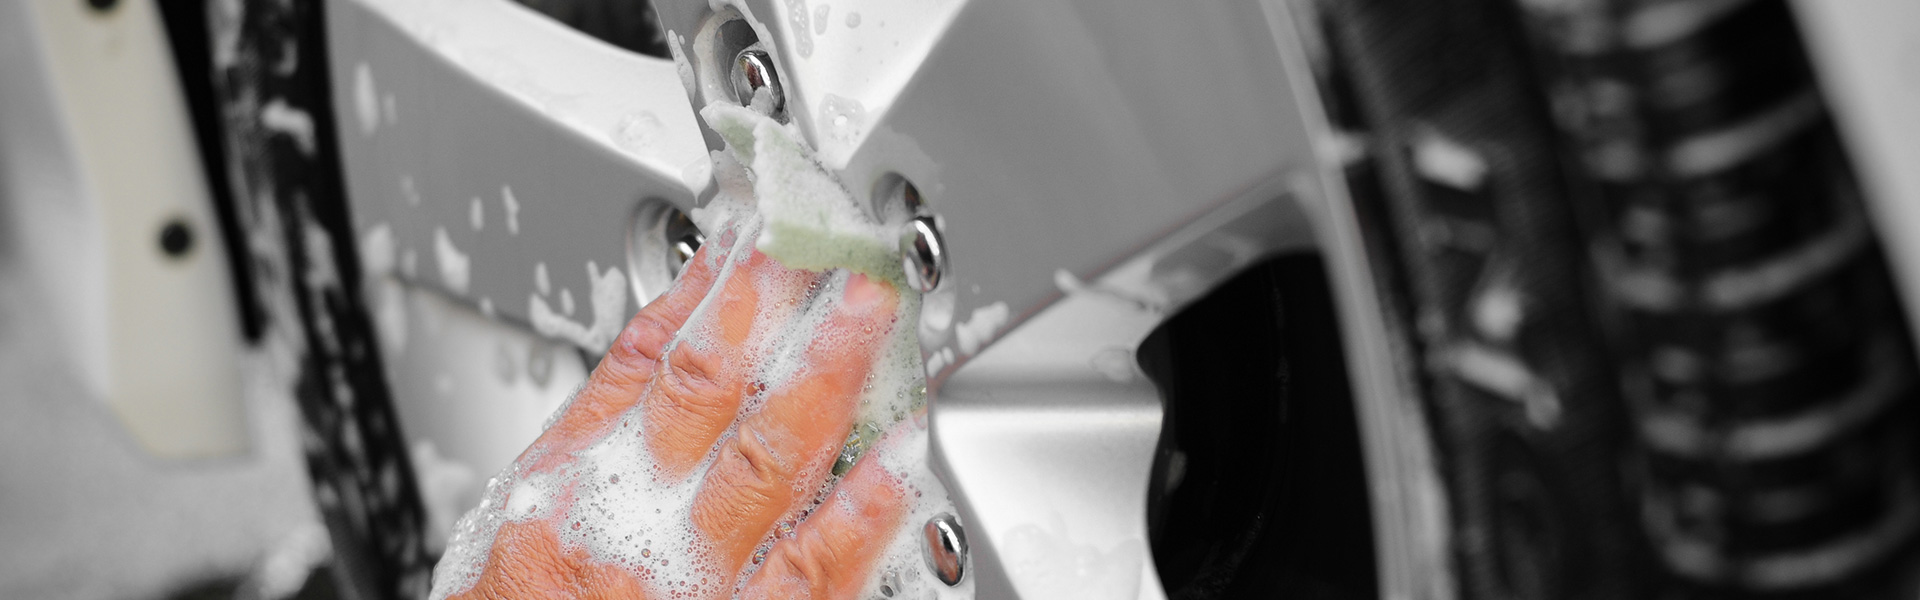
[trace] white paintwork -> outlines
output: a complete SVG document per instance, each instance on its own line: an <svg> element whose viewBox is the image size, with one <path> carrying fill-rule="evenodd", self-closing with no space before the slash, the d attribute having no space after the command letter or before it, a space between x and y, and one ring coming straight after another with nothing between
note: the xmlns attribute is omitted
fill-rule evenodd
<svg viewBox="0 0 1920 600"><path fill-rule="evenodd" d="M34 47L6 58L3 110L7 196L17 209L23 246L63 332L69 360L147 452L170 459L228 456L245 451L249 442L239 392L239 319L221 241L160 19L151 3L124 3L109 14L95 14L83 2L39 0L12 7L23 37ZM162 225L176 217L188 223L195 237L191 252L178 260L158 250Z"/></svg>
<svg viewBox="0 0 1920 600"><path fill-rule="evenodd" d="M433 292L406 283L381 272L369 278L367 294L377 296L391 295L404 315L392 321L404 330L405 346L383 355L394 390L396 410L416 457L424 444L431 445L438 470L418 469L429 506L429 539L436 545L446 540L455 518L479 501L485 477L501 470L539 435L547 418L587 379L588 365L573 348L539 337L524 329L504 324ZM464 481L448 472L465 470L476 476Z"/></svg>

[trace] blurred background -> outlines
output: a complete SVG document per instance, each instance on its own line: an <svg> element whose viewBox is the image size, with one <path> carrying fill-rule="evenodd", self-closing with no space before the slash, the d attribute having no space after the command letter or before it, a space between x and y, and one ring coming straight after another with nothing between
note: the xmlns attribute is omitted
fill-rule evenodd
<svg viewBox="0 0 1920 600"><path fill-rule="evenodd" d="M1111 545L1081 525L1001 527L990 481L967 469L966 439L1055 439L1009 424L982 438L951 428L940 468L973 525L984 597L1269 598L1894 598L1920 594L1920 508L1913 331L1920 296L1920 3L1898 0L1270 0L1151 7L1078 1L745 2L585 0L0 0L0 599L421 598L453 523L586 377L626 318L665 287L703 238L683 214L708 192L705 134L689 103L768 86L717 80L757 51L791 117L881 212L892 201L927 219L907 266L944 274L947 238L974 269L928 290L924 338L938 439L942 398L979 415L971 397L1061 394L1090 416L1132 415L1099 399L1148 397L1144 433L1121 468L1069 466L1125 492L1026 502L1062 514L1114 512L1129 524ZM1071 568L1040 568L1022 549L1076 557ZM822 81L878 92L852 100L816 91ZM993 180L1031 195L985 194L967 180ZM896 61L851 57L889 40ZM1045 462L1013 451L990 471ZM748 28L740 12L788 16Z"/></svg>

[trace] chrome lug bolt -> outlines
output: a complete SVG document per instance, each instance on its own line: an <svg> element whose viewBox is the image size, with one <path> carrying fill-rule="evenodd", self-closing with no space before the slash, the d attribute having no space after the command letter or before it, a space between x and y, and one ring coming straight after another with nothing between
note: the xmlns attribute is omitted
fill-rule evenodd
<svg viewBox="0 0 1920 600"><path fill-rule="evenodd" d="M923 549L928 566L941 581L949 586L956 586L964 576L968 549L965 532L955 516L949 513L942 513L930 519L923 527L924 541Z"/></svg>
<svg viewBox="0 0 1920 600"><path fill-rule="evenodd" d="M672 275L677 277L687 262L691 261L700 246L705 243L704 235L685 213L671 208L663 226L663 232L668 250L668 259L667 264Z"/></svg>
<svg viewBox="0 0 1920 600"><path fill-rule="evenodd" d="M734 59L730 75L731 82L736 99L743 105L752 106L756 94L764 88L767 92L771 104L765 108L768 115L778 118L784 114L784 92L770 55L756 44L740 51Z"/></svg>
<svg viewBox="0 0 1920 600"><path fill-rule="evenodd" d="M943 238L932 216L920 216L911 220L903 227L900 239L900 247L908 282L923 293L930 292L938 287L948 267L948 260Z"/></svg>

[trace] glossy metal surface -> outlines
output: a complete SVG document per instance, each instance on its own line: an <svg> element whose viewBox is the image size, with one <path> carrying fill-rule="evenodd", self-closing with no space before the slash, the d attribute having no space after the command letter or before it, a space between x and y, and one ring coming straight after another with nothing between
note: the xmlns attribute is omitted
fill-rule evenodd
<svg viewBox="0 0 1920 600"><path fill-rule="evenodd" d="M1118 11L1092 2L994 0L860 1L831 3L824 22L815 18L819 4L750 0L726 6L745 15L768 48L787 93L787 112L857 199L870 203L894 175L914 183L951 249L954 319L996 303L1006 303L1012 325L1054 299L1056 269L1089 278L1251 185L1282 165L1310 165L1312 153L1297 119L1291 90L1275 68L1280 59L1262 9L1249 3L1207 2L1149 5ZM661 1L655 6L697 75L718 59L699 43L718 18L706 2ZM929 339L963 353L950 321L929 323ZM702 74L695 89L710 87Z"/></svg>
<svg viewBox="0 0 1920 600"><path fill-rule="evenodd" d="M904 226L901 236L901 249L909 283L925 294L938 288L948 267L947 251L935 219L923 216L914 218Z"/></svg>
<svg viewBox="0 0 1920 600"><path fill-rule="evenodd" d="M964 528L953 514L942 513L929 520L922 528L924 543L923 548L927 566L947 586L957 586L966 573L968 546Z"/></svg>
<svg viewBox="0 0 1920 600"><path fill-rule="evenodd" d="M778 118L784 117L785 97L777 71L773 67L771 59L764 50L758 47L751 47L740 52L734 59L730 78L735 96L743 104L753 104L762 90L766 90L769 115Z"/></svg>
<svg viewBox="0 0 1920 600"><path fill-rule="evenodd" d="M1147 481L1163 412L1157 389L1138 368L1133 352L1157 324L1222 279L1272 253L1310 249L1311 235L1304 213L1288 193L1286 171L1274 176L1089 282L1061 270L1056 281L1064 297L980 352L942 383L933 410L935 466L952 485L971 533L983 598L1157 598L1162 596L1148 548L1145 514ZM953 357L949 349L932 357L930 368Z"/></svg>
<svg viewBox="0 0 1920 600"><path fill-rule="evenodd" d="M1141 6L1125 12L1073 0L858 0L814 6L759 0L730 4L664 1L656 5L686 68L612 51L500 1L473 2L463 11L434 11L435 0L347 0L333 12L337 81L353 81L362 63L400 100L399 126L383 115L371 134L340 120L354 200L367 225L390 221L402 248L425 255L441 229L472 261L469 287L442 280L427 263L399 277L443 290L512 322L526 318L517 298L548 294L532 275L539 261L553 263L553 282L584 293L582 262L624 260L638 198L653 196L685 209L709 184L700 160L721 141L697 131L683 88L698 100L733 97L728 74L740 47L723 44L719 24L744 15L781 78L786 110L857 199L870 204L910 181L929 220L937 285L925 300L920 333L929 368L935 466L956 494L983 598L1163 597L1147 546L1144 494L1161 416L1160 396L1133 361L1135 347L1164 317L1264 255L1319 248L1330 256L1361 405L1388 589L1397 597L1443 597L1444 513L1421 417L1394 369L1353 217L1313 140L1327 137L1301 64L1284 3L1207 2ZM649 155L619 144L618 114L657 115L667 134ZM505 185L525 204L518 235L471 215L492 210ZM502 70L472 57L505 54L518 66ZM411 124L407 105L435 106ZM354 86L342 86L341 106L354 106Z"/></svg>

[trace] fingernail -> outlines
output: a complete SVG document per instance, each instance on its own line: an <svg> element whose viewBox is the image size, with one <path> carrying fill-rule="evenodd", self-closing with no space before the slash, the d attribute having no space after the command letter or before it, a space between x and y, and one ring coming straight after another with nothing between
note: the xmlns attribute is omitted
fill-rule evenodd
<svg viewBox="0 0 1920 600"><path fill-rule="evenodd" d="M862 274L853 274L846 285L845 302L848 308L865 312L875 308L884 300L887 291L882 283L873 280Z"/></svg>

